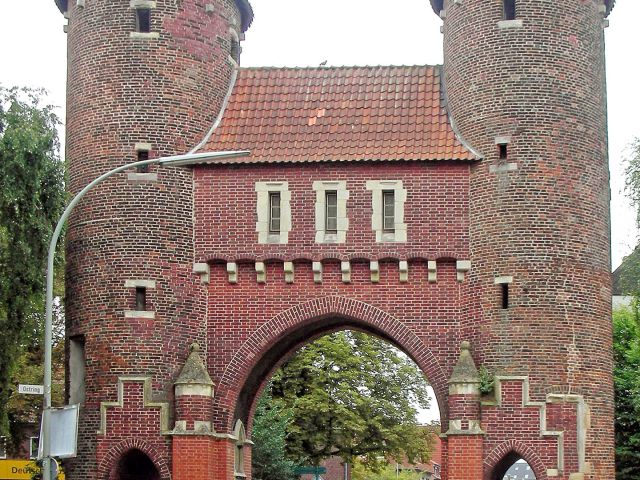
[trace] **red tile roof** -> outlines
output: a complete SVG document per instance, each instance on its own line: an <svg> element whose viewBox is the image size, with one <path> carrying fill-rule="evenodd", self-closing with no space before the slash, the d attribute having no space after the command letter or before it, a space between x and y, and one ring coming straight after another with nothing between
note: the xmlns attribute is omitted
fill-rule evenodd
<svg viewBox="0 0 640 480"><path fill-rule="evenodd" d="M442 99L439 67L433 66L419 66L377 67L303 68L257 68L241 69L233 92L221 123L210 139L204 150L251 150L252 156L225 161L246 163L380 160L470 160L476 158L461 143L452 130Z"/></svg>

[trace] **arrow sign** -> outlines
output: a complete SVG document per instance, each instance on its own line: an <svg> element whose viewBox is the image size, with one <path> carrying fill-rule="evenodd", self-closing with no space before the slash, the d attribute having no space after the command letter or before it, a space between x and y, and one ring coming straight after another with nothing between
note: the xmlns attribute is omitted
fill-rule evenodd
<svg viewBox="0 0 640 480"><path fill-rule="evenodd" d="M18 393L23 394L39 395L43 395L44 393L44 387L41 385L27 385L19 384L18 387Z"/></svg>

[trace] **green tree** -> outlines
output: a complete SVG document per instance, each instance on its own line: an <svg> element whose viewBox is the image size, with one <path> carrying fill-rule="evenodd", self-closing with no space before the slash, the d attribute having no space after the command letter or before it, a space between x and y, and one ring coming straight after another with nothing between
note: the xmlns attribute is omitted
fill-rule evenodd
<svg viewBox="0 0 640 480"><path fill-rule="evenodd" d="M44 297L44 280L48 245L52 232L64 206L64 167L59 155L59 145L56 128L59 122L51 106L42 106L43 91L0 87L0 273L0 364L0 435L10 436L8 407L14 386L12 381L19 372L18 368L28 370L27 364L42 363L33 356L40 352Z"/></svg>
<svg viewBox="0 0 640 480"><path fill-rule="evenodd" d="M324 336L302 348L273 375L271 390L274 399L281 401L293 411L293 420L287 428L287 453L300 464L319 465L322 460L332 455L338 456L350 463L357 457L370 470L378 470L391 458L407 458L411 461L426 461L430 455L432 436L417 425L417 407L427 408L429 404L426 381L416 365L389 343L373 336L358 332L344 331Z"/></svg>
<svg viewBox="0 0 640 480"><path fill-rule="evenodd" d="M636 225L640 227L640 138L635 138L629 146L631 155L626 160L627 165L625 171L625 190L627 196L636 210Z"/></svg>
<svg viewBox="0 0 640 480"><path fill-rule="evenodd" d="M616 442L616 478L623 480L640 480L640 330L640 324L637 305L632 308L624 308L616 310L613 315L614 327L614 352L615 416Z"/></svg>
<svg viewBox="0 0 640 480"><path fill-rule="evenodd" d="M292 412L280 402L273 401L268 388L259 399L254 416L252 438L254 445L252 449L252 471L254 480L295 480L294 470L295 463L286 456L286 430L292 419Z"/></svg>
<svg viewBox="0 0 640 480"><path fill-rule="evenodd" d="M368 470L360 461L356 460L352 466L351 479L354 480L421 480L421 473L404 470L398 470L395 464L389 465L377 471Z"/></svg>

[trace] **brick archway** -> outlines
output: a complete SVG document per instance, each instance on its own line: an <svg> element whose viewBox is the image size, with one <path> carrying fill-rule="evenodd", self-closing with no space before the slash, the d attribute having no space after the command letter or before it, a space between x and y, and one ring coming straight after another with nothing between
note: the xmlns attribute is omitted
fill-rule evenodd
<svg viewBox="0 0 640 480"><path fill-rule="evenodd" d="M138 438L134 439L126 439L112 447L108 451L103 457L98 466L96 478L99 480L113 480L113 475L120 459L128 452L132 450L139 450L147 456L156 467L160 475L161 480L171 480L171 472L163 455L159 454L155 448L143 440Z"/></svg>
<svg viewBox="0 0 640 480"><path fill-rule="evenodd" d="M543 463L533 448L520 441L511 439L504 442L495 447L485 458L484 467L484 480L502 480L502 476L499 471L502 467L505 471L514 463L510 461L510 456L516 456L526 461L533 471L535 475L536 480L547 480L547 474ZM509 465L502 465L506 461Z"/></svg>
<svg viewBox="0 0 640 480"><path fill-rule="evenodd" d="M216 389L216 402L221 411L227 411L223 424L225 429L230 432L236 417L241 418L247 423L248 414L254 399L264 382L284 359L301 346L322 335L346 328L361 330L381 337L397 346L410 356L424 373L434 390L442 418L446 419L446 400L447 378L443 369L431 351L419 337L402 322L378 308L363 302L340 296L330 296L316 299L296 305L282 312L265 323L250 336L237 351L225 370Z"/></svg>

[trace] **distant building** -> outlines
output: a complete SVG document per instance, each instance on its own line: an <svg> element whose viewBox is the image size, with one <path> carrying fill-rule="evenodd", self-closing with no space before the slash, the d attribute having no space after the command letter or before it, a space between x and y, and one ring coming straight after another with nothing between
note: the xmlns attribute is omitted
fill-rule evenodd
<svg viewBox="0 0 640 480"><path fill-rule="evenodd" d="M535 480L536 477L531 468L527 463L523 461L519 461L514 464L507 472L503 480Z"/></svg>
<svg viewBox="0 0 640 480"><path fill-rule="evenodd" d="M623 259L622 263L615 270L612 275L612 305L613 309L623 306L631 306L632 293L638 289L638 281L634 272L640 272L640 251L637 246L634 251Z"/></svg>

